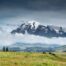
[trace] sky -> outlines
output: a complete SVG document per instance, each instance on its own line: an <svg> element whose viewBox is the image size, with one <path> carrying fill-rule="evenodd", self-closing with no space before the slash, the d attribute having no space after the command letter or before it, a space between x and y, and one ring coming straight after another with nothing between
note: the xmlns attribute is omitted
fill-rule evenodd
<svg viewBox="0 0 66 66"><path fill-rule="evenodd" d="M51 39L44 37L45 38L41 37L37 36L38 37L31 35L33 36L27 35L18 35L18 34L15 36L10 35L9 32L17 27L17 26L22 24L23 22L34 21L34 20L40 23L41 24L48 25L52 25L66 27L66 0L0 0L0 45L9 45L15 43L17 42L15 41L21 42L38 43L36 42L40 43L49 44L53 44L66 45L66 38L60 38L62 37L56 38L51 38ZM37 41L40 40L39 42ZM6 38L7 36L7 40ZM27 39L28 37L28 41Z"/></svg>
<svg viewBox="0 0 66 66"><path fill-rule="evenodd" d="M12 24L18 24L23 22L26 21L26 22L31 20L35 20L45 25L49 24L52 25L56 25L66 27L65 25L66 23L66 0L0 0L0 24L7 24L5 23Z"/></svg>

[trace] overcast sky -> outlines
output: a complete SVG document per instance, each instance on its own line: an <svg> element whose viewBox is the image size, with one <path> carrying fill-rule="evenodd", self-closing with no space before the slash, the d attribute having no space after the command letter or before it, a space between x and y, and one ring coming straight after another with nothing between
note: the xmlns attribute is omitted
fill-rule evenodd
<svg viewBox="0 0 66 66"><path fill-rule="evenodd" d="M65 27L66 21L66 0L0 0L0 24L6 24L7 23L14 24L18 23L17 24L21 23L25 21L31 20L35 20L44 24L58 25L61 26Z"/></svg>
<svg viewBox="0 0 66 66"><path fill-rule="evenodd" d="M18 25L22 23L23 22L32 21L30 20L35 21L33 20L40 22L41 24L48 25L53 25L66 27L66 0L0 0L0 41L0 45L9 45L20 41L23 42L27 42L38 43L36 42L47 44L53 44L66 45L66 38L60 38L62 37L56 38L51 38L51 39L49 38L37 36L29 35L18 35L18 34L15 36L13 36L10 34L11 30L15 29L17 27L8 26L6 24ZM1 29L2 26L3 29ZM5 24L6 26L4 26ZM6 38L7 36L7 40ZM28 41L27 39L28 37ZM41 41L38 41L39 40Z"/></svg>

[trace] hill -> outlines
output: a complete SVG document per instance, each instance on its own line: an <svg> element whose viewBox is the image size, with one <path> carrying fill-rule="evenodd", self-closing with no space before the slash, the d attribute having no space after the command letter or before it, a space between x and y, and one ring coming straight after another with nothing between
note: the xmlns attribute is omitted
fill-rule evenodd
<svg viewBox="0 0 66 66"><path fill-rule="evenodd" d="M58 47L56 50L56 51L61 52L66 52L66 45L65 45Z"/></svg>
<svg viewBox="0 0 66 66"><path fill-rule="evenodd" d="M50 46L50 44L46 44L36 43L32 44L28 43L17 43L19 42L16 43L9 46L8 47L10 51L23 51L27 52L25 51L30 52L48 52L55 51L56 48L60 46L60 45L55 44L51 44Z"/></svg>

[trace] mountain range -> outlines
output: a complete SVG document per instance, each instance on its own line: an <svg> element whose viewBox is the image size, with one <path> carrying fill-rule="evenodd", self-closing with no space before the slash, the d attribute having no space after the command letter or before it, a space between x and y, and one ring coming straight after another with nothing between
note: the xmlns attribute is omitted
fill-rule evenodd
<svg viewBox="0 0 66 66"><path fill-rule="evenodd" d="M45 37L49 37L50 40L52 37L56 37L57 38L57 37L66 37L66 29L62 27L54 26L53 25L47 25L47 26L45 25L45 26L39 23L38 22L32 21L32 22L31 21L27 23L23 23L19 26L18 27L13 27L13 29L11 29L12 30L11 32L10 31L7 31L7 32L10 32L11 34L9 34L10 36L9 36L9 39L11 35L18 33L18 34L24 34L27 37L25 34L29 34L29 35L35 35L35 38L36 36L40 36L45 38ZM23 38L20 39L22 40L20 43L19 41L16 40L16 42L8 46L9 49L11 51L47 52L48 51L50 52L50 51L58 51L61 50L61 51L66 51L65 47L66 48L64 44L63 46L60 46L60 43L52 43L52 44L47 40L47 42L49 42L49 44L46 43L44 43L43 44L41 42L38 42L38 43L29 43L29 42L28 43L24 43L22 42L23 41ZM4 31L4 29L0 27L0 32L3 32L1 34L4 33L6 30ZM18 38L18 37L15 37L15 38ZM31 38L30 36L29 38ZM2 47L1 50L2 50ZM9 27L8 27L9 28ZM8 29L7 29L8 30ZM9 29L10 30L10 29ZM7 34L8 35L8 34ZM16 36L16 35L15 35ZM39 37L40 38L40 37ZM28 40L27 40L28 41ZM30 41L30 40L29 41ZM39 40L38 40L39 41Z"/></svg>
<svg viewBox="0 0 66 66"><path fill-rule="evenodd" d="M28 43L20 43L16 42L18 43L13 44L9 46L8 45L9 51L18 51L31 52L66 52L66 45L62 45L54 44L46 44L36 43L32 44Z"/></svg>
<svg viewBox="0 0 66 66"><path fill-rule="evenodd" d="M27 22L29 23L24 23L19 26L19 27L14 30L11 31L11 34L21 33L22 34L26 34L27 33L31 35L36 35L41 36L44 37L42 36L47 37L66 37L66 31L63 29L65 28L53 26L49 25L45 26L40 24L36 22Z"/></svg>
<svg viewBox="0 0 66 66"><path fill-rule="evenodd" d="M66 52L66 45L62 45L64 46L60 46L57 48L56 49L57 52Z"/></svg>
<svg viewBox="0 0 66 66"><path fill-rule="evenodd" d="M49 45L51 44L46 44L36 43L32 44L28 43L17 43L19 42L16 43L9 46L8 47L10 51L21 51L34 52L51 52L57 50L55 49L61 46L56 44Z"/></svg>

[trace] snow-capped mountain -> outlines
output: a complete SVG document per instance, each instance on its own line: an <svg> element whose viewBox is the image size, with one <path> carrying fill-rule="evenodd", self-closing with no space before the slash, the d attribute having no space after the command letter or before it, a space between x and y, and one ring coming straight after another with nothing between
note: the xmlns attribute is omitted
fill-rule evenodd
<svg viewBox="0 0 66 66"><path fill-rule="evenodd" d="M24 23L22 24L16 29L11 32L13 34L18 33L27 34L25 33L36 35L48 37L66 37L66 33L62 27L58 27L60 28L58 29L55 27L49 25L45 26L40 24L40 23L32 21L27 22L29 23ZM56 29L55 30L55 28L56 28Z"/></svg>

